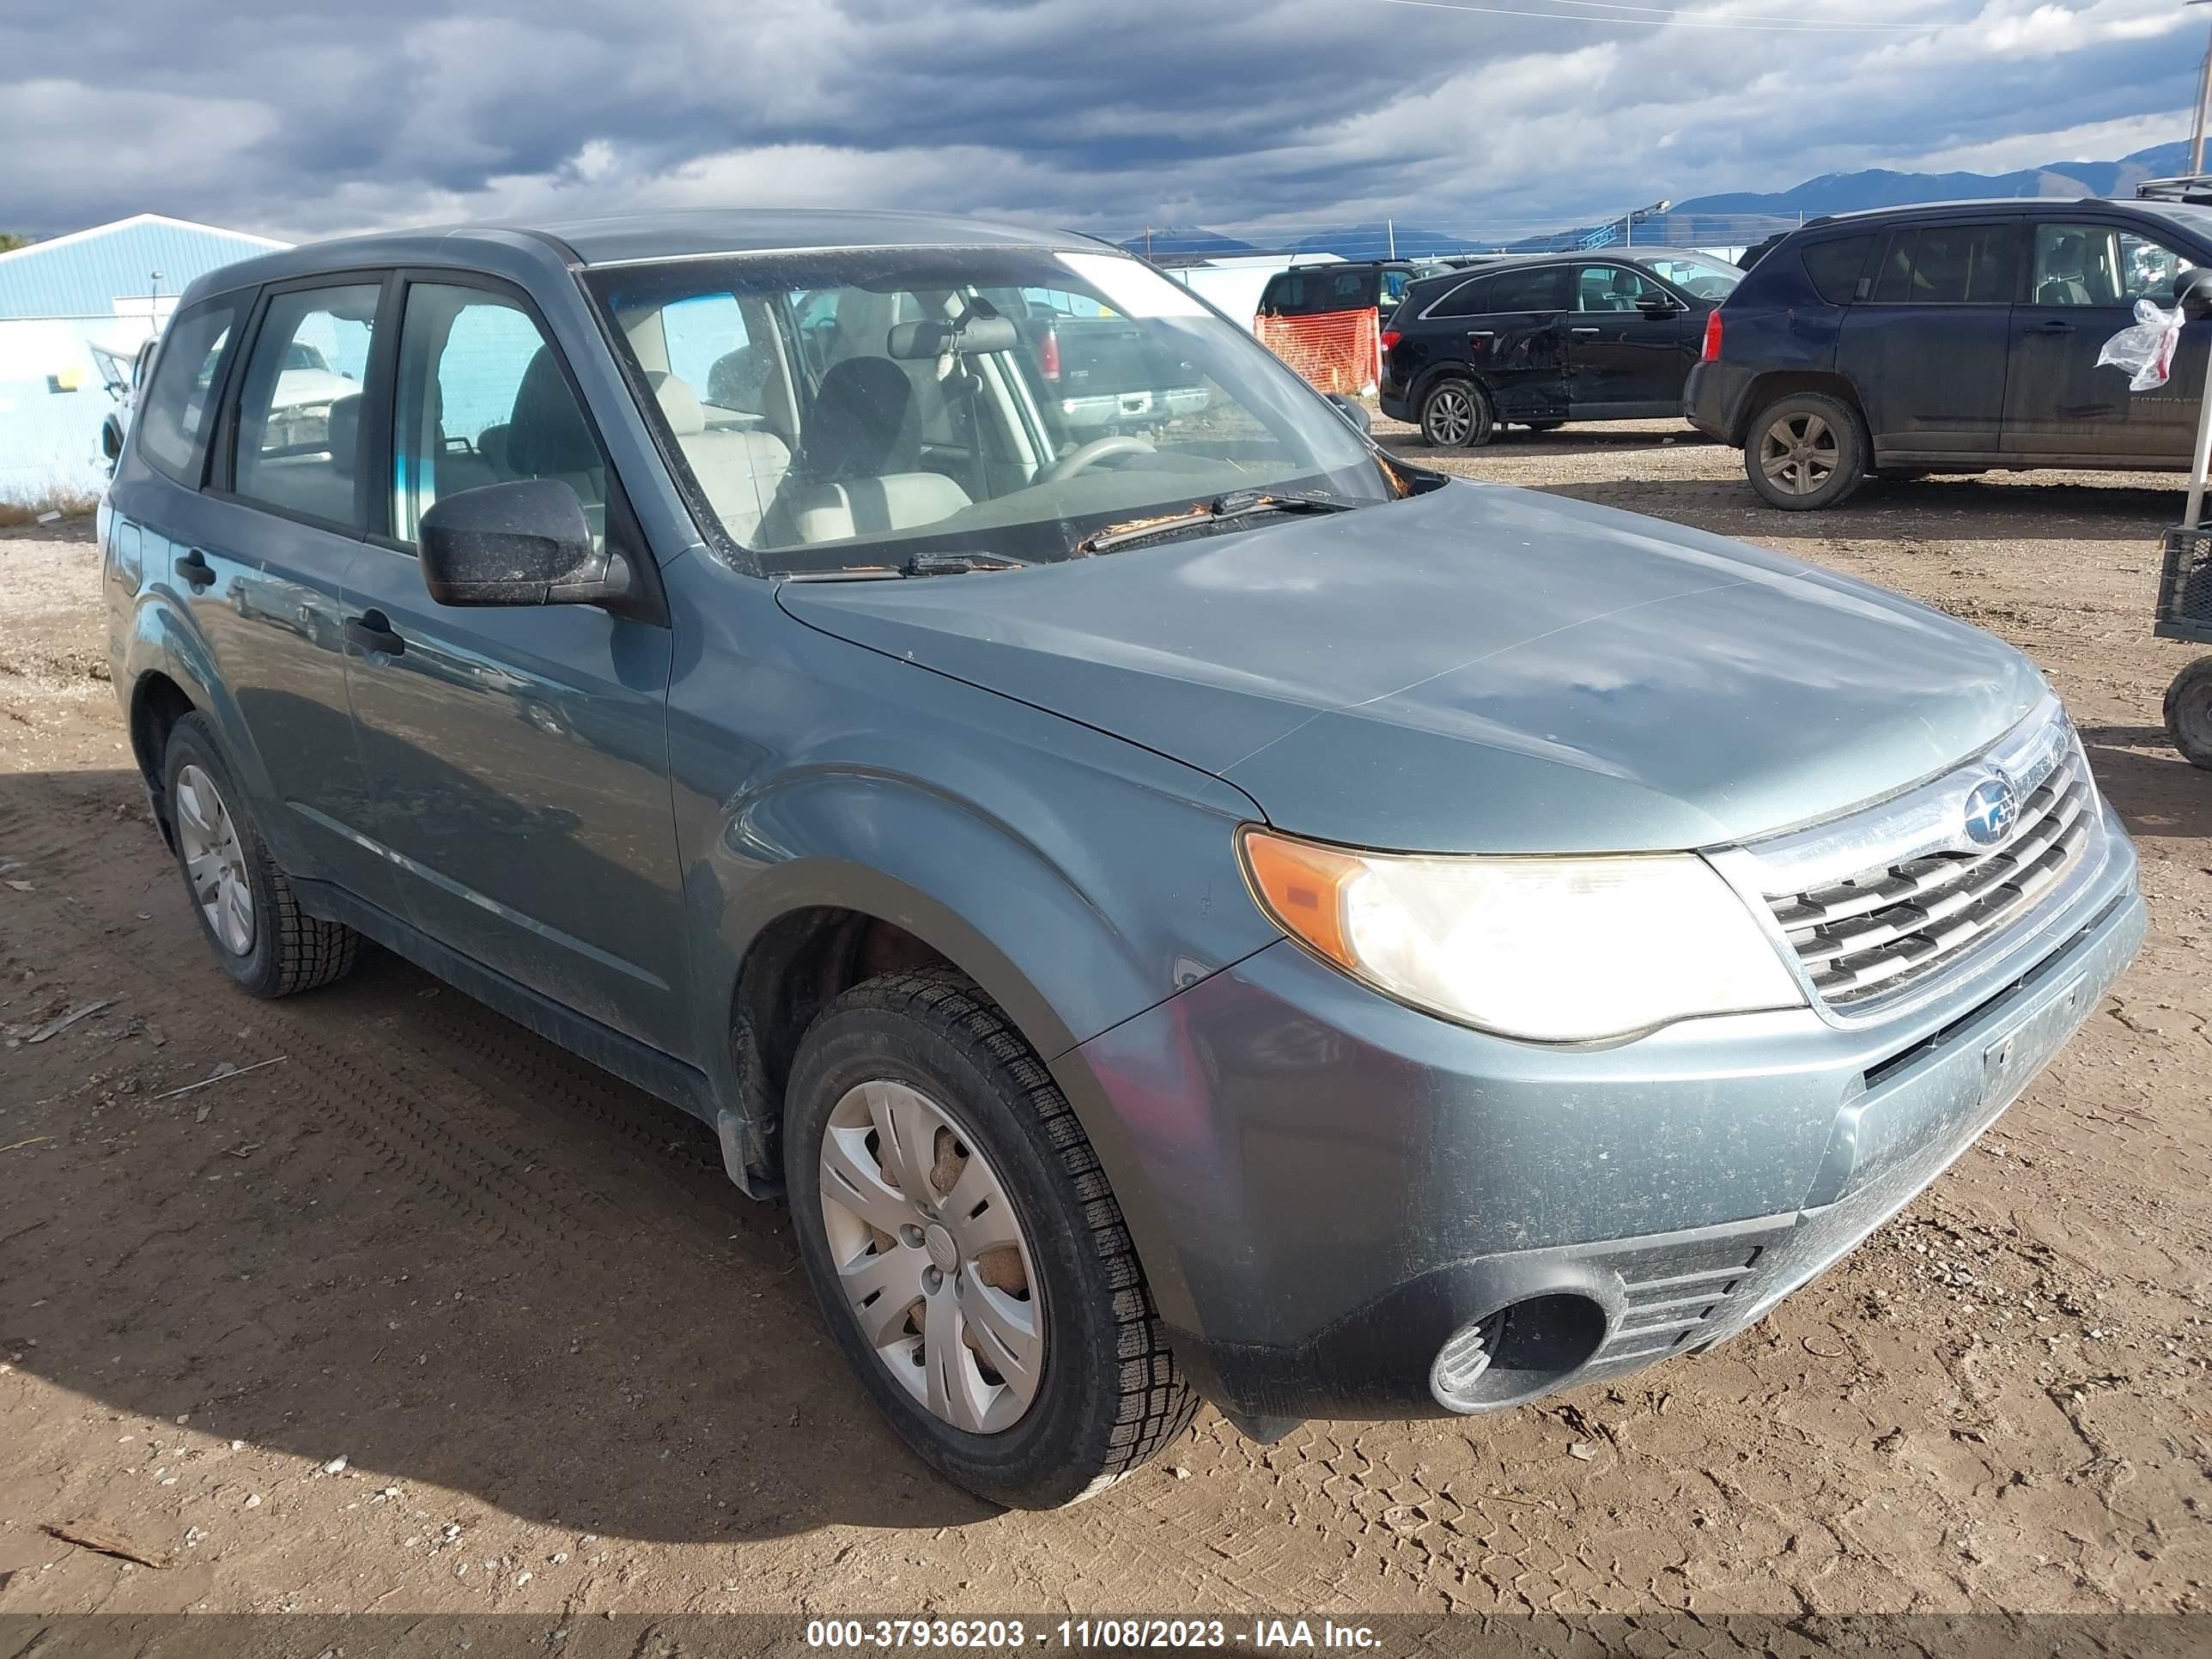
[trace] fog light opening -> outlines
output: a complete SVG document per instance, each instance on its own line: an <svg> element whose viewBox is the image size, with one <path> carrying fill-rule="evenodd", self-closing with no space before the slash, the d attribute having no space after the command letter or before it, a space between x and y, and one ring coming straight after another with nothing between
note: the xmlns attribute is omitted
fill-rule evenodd
<svg viewBox="0 0 2212 1659"><path fill-rule="evenodd" d="M1430 1376L1432 1395L1445 1408L1460 1413L1486 1410L1534 1398L1556 1388L1589 1362L1605 1340L1607 1317L1600 1304L1580 1294L1559 1293L1534 1297L1501 1308L1461 1328L1439 1350Z"/></svg>

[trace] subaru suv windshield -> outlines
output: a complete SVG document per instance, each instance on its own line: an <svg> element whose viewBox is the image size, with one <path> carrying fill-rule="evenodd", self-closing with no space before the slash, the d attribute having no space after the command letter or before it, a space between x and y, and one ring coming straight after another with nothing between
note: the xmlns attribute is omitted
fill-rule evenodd
<svg viewBox="0 0 2212 1659"><path fill-rule="evenodd" d="M1048 562L1109 549L1114 528L1189 514L1191 533L1230 533L1256 516L1208 510L1224 497L1297 497L1357 507L1394 501L1406 487L1346 422L1250 337L1140 262L1099 251L921 247L696 259L599 268L586 281L624 351L627 370L699 506L768 573L958 568L915 557L938 550L994 561Z"/></svg>

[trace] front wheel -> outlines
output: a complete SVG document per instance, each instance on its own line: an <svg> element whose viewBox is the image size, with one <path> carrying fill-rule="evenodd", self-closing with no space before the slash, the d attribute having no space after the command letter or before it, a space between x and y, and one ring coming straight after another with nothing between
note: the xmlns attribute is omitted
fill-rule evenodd
<svg viewBox="0 0 2212 1659"><path fill-rule="evenodd" d="M2212 770L2212 655L2197 659L2183 669L2169 687L2164 701L2164 720L2171 738L2181 754L2194 766Z"/></svg>
<svg viewBox="0 0 2212 1659"><path fill-rule="evenodd" d="M1455 377L1440 380L1423 398L1419 422L1424 439L1432 447L1442 448L1474 447L1488 443L1493 433L1496 421L1487 395L1480 386L1468 380Z"/></svg>
<svg viewBox="0 0 2212 1659"><path fill-rule="evenodd" d="M1747 476L1756 492L1771 505L1788 510L1816 510L1840 504L1863 483L1869 446L1858 413L1840 399L1821 393L1800 393L1783 397L1760 412L1753 422L1744 451Z"/></svg>
<svg viewBox="0 0 2212 1659"><path fill-rule="evenodd" d="M1187 1426L1197 1405L1168 1346L1117 1205L1090 1143L1047 1068L981 991L948 969L870 980L837 998L808 1030L793 1063L783 1138L785 1175L801 1258L834 1337L879 1407L911 1449L951 1481L1001 1505L1042 1510L1091 1497L1147 1462Z"/></svg>

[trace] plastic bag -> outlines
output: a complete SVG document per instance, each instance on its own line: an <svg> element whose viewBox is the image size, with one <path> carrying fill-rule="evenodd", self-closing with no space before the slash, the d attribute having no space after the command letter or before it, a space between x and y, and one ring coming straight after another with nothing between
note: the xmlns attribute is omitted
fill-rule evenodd
<svg viewBox="0 0 2212 1659"><path fill-rule="evenodd" d="M2099 366L2114 366L2131 372L2130 391L2142 392L2166 385L2185 319L2179 304L2168 312L2148 300L2138 301L2135 307L2136 323L2106 341L2097 361Z"/></svg>

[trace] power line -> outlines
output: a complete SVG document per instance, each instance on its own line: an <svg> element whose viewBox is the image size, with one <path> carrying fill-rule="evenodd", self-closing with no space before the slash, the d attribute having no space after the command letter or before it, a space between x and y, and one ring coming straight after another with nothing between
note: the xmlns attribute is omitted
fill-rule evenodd
<svg viewBox="0 0 2212 1659"><path fill-rule="evenodd" d="M1642 17L1613 15L1582 17L1563 11L1525 9L1459 3L1455 0L1374 0L1377 3L1419 9L1596 24L1611 24L1660 28L1675 27L1771 33L1932 33L1957 27L1951 23L1877 24L1770 19L1759 21L1702 20L1662 8L1631 7L1621 9L1667 11L1664 16ZM1608 0L1558 0L1559 3L1609 7Z"/></svg>

